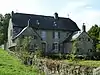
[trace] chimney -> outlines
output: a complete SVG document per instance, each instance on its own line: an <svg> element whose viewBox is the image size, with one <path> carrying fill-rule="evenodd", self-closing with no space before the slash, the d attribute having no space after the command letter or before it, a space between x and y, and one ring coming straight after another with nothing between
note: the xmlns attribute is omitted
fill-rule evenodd
<svg viewBox="0 0 100 75"><path fill-rule="evenodd" d="M11 16L13 16L14 12L13 10L11 13Z"/></svg>
<svg viewBox="0 0 100 75"><path fill-rule="evenodd" d="M58 13L56 11L54 14L54 19L56 19L57 21L58 17Z"/></svg>
<svg viewBox="0 0 100 75"><path fill-rule="evenodd" d="M84 22L82 28L83 32L87 31L86 30L86 27Z"/></svg>

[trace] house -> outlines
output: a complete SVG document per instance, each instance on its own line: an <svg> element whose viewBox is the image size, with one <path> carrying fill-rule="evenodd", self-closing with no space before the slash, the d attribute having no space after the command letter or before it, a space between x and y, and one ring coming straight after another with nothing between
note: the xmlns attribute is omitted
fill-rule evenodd
<svg viewBox="0 0 100 75"><path fill-rule="evenodd" d="M72 36L76 34L76 32L80 30L75 22L73 21L69 18L59 17L57 12L56 14L55 12L54 16L50 16L38 15L32 14L18 13L14 13L12 10L12 16L9 22L8 33L8 48L10 49L14 47L18 44L18 40L22 39L24 35L25 36L32 36L32 39L30 43L31 49L33 51L37 50L38 49L44 50L46 54L47 53L69 53L71 51L72 47L72 42L70 41L72 38Z"/></svg>
<svg viewBox="0 0 100 75"><path fill-rule="evenodd" d="M78 55L92 55L93 53L94 52L95 52L94 44L92 39L88 34L86 31L86 27L83 22L83 25L82 30L83 30L81 34L80 32L80 35L76 38L75 43L76 41L75 45L76 49L75 47L75 53Z"/></svg>

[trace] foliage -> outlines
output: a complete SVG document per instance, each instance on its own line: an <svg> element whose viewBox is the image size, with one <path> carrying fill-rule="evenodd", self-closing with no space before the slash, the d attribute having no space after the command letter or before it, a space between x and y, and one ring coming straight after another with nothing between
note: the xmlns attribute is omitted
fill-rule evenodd
<svg viewBox="0 0 100 75"><path fill-rule="evenodd" d="M95 26L92 26L88 32L89 35L93 38L98 38L99 36L99 31L100 27L99 29L98 25L93 25Z"/></svg>
<svg viewBox="0 0 100 75"><path fill-rule="evenodd" d="M18 42L16 43L18 43L16 47L14 52L16 53L16 54L22 61L24 63L27 65L28 64L28 60L34 56L30 53L29 49L29 45L32 38L28 36L23 36L25 37L20 37Z"/></svg>
<svg viewBox="0 0 100 75"><path fill-rule="evenodd" d="M73 40L72 51L71 53L74 54L76 54L76 52L78 45L76 40Z"/></svg>
<svg viewBox="0 0 100 75"><path fill-rule="evenodd" d="M30 66L24 66L26 65L21 64L19 59L13 56L9 55L9 53L1 49L0 50L0 75L39 75L39 71L35 66L31 67L33 66L28 67Z"/></svg>
<svg viewBox="0 0 100 75"><path fill-rule="evenodd" d="M97 51L99 51L100 53L100 44L97 44L96 47Z"/></svg>
<svg viewBox="0 0 100 75"><path fill-rule="evenodd" d="M75 61L79 59L76 59L76 55L72 54L67 54L66 57L68 60L73 61Z"/></svg>
<svg viewBox="0 0 100 75"><path fill-rule="evenodd" d="M30 48L32 37L30 36L23 36L25 37L21 37L20 36L19 41L16 47L15 52L16 52L18 57L22 60L23 63L26 63L27 66L29 63L30 62L31 63L32 58L33 60L34 55L37 55L35 56L39 58L42 57L44 53L43 52L43 51L39 49L37 50L30 50ZM33 45L32 44L32 46L33 46ZM31 64L30 64L30 65L31 65Z"/></svg>
<svg viewBox="0 0 100 75"><path fill-rule="evenodd" d="M81 65L91 67L100 67L100 61L92 60L78 60L77 62L75 61L65 60L63 61L69 64L77 65Z"/></svg>
<svg viewBox="0 0 100 75"><path fill-rule="evenodd" d="M8 32L9 18L10 20L11 16L9 13L5 14L4 17L1 13L0 16L0 45L4 43L5 42L7 42Z"/></svg>
<svg viewBox="0 0 100 75"><path fill-rule="evenodd" d="M34 56L35 54L38 58L43 57L43 51L41 50L37 50L34 52Z"/></svg>
<svg viewBox="0 0 100 75"><path fill-rule="evenodd" d="M48 58L55 59L63 59L62 54L60 53L55 53L53 54L48 54Z"/></svg>
<svg viewBox="0 0 100 75"><path fill-rule="evenodd" d="M98 44L98 40L100 31L100 27L97 26L99 25L95 25L93 26L92 26L88 32L89 36L93 39L95 48L95 50L97 46L96 45Z"/></svg>

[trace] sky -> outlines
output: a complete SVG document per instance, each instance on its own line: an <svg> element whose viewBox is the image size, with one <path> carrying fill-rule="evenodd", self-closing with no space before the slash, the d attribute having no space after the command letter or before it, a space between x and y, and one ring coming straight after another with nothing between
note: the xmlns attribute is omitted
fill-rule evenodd
<svg viewBox="0 0 100 75"><path fill-rule="evenodd" d="M91 27L92 25L96 24L100 26L100 0L0 0L0 13L3 14L7 13L11 13L11 11L22 13L36 14L41 15L53 16L55 12L57 12L59 16L60 17L64 17L69 18L76 22L76 23L81 30L82 28L83 23L85 23L87 32Z"/></svg>

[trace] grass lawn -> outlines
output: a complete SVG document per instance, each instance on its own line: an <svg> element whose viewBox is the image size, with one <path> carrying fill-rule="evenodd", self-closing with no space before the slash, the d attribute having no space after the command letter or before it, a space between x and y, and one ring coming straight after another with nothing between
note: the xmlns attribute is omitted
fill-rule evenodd
<svg viewBox="0 0 100 75"><path fill-rule="evenodd" d="M71 64L76 65L80 65L92 67L100 67L100 61L92 60L78 60L74 61L70 60L64 60L65 62Z"/></svg>
<svg viewBox="0 0 100 75"><path fill-rule="evenodd" d="M15 57L10 55L9 53L8 55L8 52L4 50L0 49L0 75L38 75L39 72L38 69L37 69L34 67L28 67L22 64L21 63L18 59L18 58Z"/></svg>

